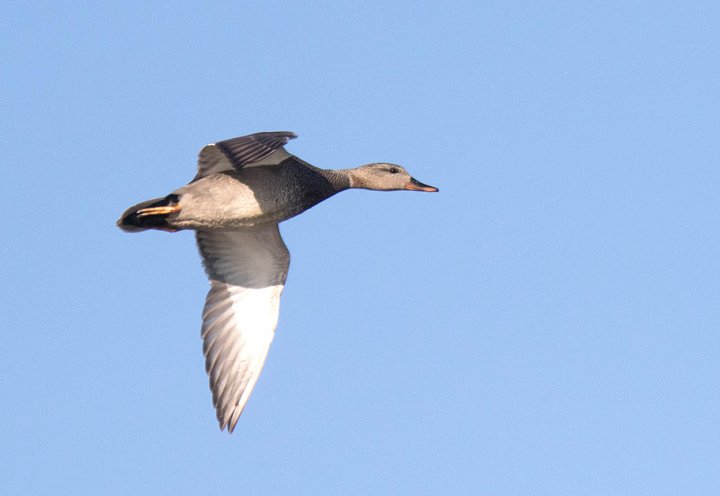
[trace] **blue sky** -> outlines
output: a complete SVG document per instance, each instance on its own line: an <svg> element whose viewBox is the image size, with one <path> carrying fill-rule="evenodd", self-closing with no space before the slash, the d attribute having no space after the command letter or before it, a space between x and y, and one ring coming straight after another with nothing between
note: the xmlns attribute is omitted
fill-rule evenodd
<svg viewBox="0 0 720 496"><path fill-rule="evenodd" d="M160 2L12 2L2 9L0 89L4 187L0 196L4 227L0 384L1 494L326 494L639 495L716 494L720 485L720 271L719 254L720 8L716 2L395 2L186 2L171 7ZM293 257L275 340L262 376L232 437L217 430L203 366L198 326L207 285L190 232L124 234L113 225L124 207L168 193L194 176L196 152L207 143L256 131L288 129L300 134L288 150L323 168L345 168L373 161L399 162L421 181L440 187L438 195L349 191L280 226Z"/></svg>

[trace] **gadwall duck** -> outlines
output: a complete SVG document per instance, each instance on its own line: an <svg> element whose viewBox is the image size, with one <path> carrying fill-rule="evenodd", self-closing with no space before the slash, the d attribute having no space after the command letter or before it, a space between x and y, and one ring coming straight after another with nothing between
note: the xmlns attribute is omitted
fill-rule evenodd
<svg viewBox="0 0 720 496"><path fill-rule="evenodd" d="M339 192L351 188L437 192L437 188L423 184L411 177L402 166L386 163L372 163L353 169L327 170L314 167L286 151L283 146L297 135L291 132L263 132L206 145L199 154L197 175L189 184L164 197L143 202L127 209L117 223L122 230L132 232L155 229L173 232L185 229L196 230L197 245L211 286L203 310L202 334L206 368L220 429L232 432L255 385L267 355L278 320L279 302L289 268L289 253L280 235L278 223L297 215Z"/></svg>

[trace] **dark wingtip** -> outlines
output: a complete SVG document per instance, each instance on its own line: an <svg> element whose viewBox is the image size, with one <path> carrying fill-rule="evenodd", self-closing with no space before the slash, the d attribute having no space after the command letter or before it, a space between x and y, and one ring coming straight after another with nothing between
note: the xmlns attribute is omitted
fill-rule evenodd
<svg viewBox="0 0 720 496"><path fill-rule="evenodd" d="M266 131L260 132L249 136L255 136L264 135L278 137L282 138L286 138L286 140L296 139L299 136L295 133L290 131Z"/></svg>
<svg viewBox="0 0 720 496"><path fill-rule="evenodd" d="M280 136L284 138L284 143L286 143L291 140L296 138L299 136L295 133L290 131L277 131L279 132L274 132L269 134L275 134L276 136Z"/></svg>

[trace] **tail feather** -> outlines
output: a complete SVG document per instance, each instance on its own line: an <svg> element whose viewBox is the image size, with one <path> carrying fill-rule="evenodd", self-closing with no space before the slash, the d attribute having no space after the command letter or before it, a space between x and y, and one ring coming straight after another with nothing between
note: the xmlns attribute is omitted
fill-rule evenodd
<svg viewBox="0 0 720 496"><path fill-rule="evenodd" d="M168 206L178 202L178 195L172 194L162 198L157 198L139 203L127 209L121 216L116 225L125 232L138 232L150 229L158 229L171 230L167 222L167 215L151 215L142 217L138 216L138 211L142 209L151 207Z"/></svg>

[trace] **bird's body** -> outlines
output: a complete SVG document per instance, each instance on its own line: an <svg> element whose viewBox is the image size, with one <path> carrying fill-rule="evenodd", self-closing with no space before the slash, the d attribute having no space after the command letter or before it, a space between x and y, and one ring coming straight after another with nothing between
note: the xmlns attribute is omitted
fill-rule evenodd
<svg viewBox="0 0 720 496"><path fill-rule="evenodd" d="M349 186L348 179L338 173L317 168L304 163L291 156L278 165L264 165L244 168L205 176L175 191L184 201L183 210L168 217L168 223L177 228L186 229L239 229L279 223L299 214Z"/></svg>
<svg viewBox="0 0 720 496"><path fill-rule="evenodd" d="M296 136L288 131L255 134L211 144L203 148L199 156L197 176L188 184L165 197L143 202L127 209L118 221L119 228L129 232L156 229L173 232L184 229L196 230L198 247L211 285L204 308L202 330L203 346L213 399L221 429L233 430L262 369L277 323L280 297L289 268L289 253L279 233L278 223L297 215L339 192L351 188L382 190L399 190L438 191L411 178L401 166L384 163L370 164L353 169L327 170L315 167L286 152L282 146Z"/></svg>

